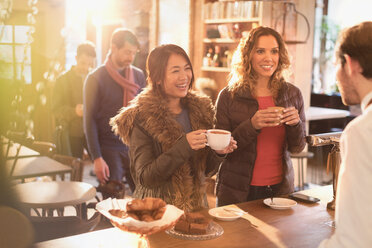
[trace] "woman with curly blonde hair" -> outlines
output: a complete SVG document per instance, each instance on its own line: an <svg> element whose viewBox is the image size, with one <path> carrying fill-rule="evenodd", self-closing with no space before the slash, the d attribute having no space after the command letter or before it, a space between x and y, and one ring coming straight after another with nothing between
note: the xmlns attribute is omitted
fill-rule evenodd
<svg viewBox="0 0 372 248"><path fill-rule="evenodd" d="M290 157L290 152L294 153L302 151L305 145L305 118L303 100L300 90L295 86L284 79L284 75L290 66L289 56L283 40L279 33L270 28L261 26L252 30L247 38L243 38L235 52L228 86L221 91L217 100L216 128L230 130L239 145L238 149L228 155L226 160L222 164L219 171L217 185L217 199L218 205L224 205L258 199L275 195L291 193L294 189L294 177L293 168ZM275 106L280 108L270 108Z"/></svg>

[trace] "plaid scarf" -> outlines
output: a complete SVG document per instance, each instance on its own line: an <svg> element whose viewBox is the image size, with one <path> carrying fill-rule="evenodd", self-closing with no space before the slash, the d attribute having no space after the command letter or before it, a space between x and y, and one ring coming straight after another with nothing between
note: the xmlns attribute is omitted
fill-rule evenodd
<svg viewBox="0 0 372 248"><path fill-rule="evenodd" d="M123 70L125 70L125 77L122 76L115 68L112 61L111 56L107 56L107 57L104 64L109 74L114 80L114 81L122 87L123 91L123 106L126 107L130 101L134 98L140 88L134 81L134 76L132 67L130 66L129 66Z"/></svg>

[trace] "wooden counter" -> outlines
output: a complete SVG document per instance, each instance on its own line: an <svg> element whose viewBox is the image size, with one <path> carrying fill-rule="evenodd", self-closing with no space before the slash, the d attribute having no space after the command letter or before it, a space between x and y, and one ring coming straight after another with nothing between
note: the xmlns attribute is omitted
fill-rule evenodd
<svg viewBox="0 0 372 248"><path fill-rule="evenodd" d="M321 198L321 202L313 204L300 203L288 210L274 210L268 207L260 200L238 204L240 208L249 212L241 218L230 222L226 222L213 220L224 228L224 234L216 239L201 241L184 240L171 237L164 232L157 233L149 236L150 248L170 247L183 248L191 247L229 248L248 247L317 247L322 240L331 236L334 230L332 226L334 217L334 211L330 211L326 209L326 204L332 197L332 186L326 186L303 191L305 194ZM114 228L107 229L84 234L48 241L36 244L35 247L40 248L57 248L61 247L80 248L111 247L137 247L137 242L138 236L133 234L120 231Z"/></svg>

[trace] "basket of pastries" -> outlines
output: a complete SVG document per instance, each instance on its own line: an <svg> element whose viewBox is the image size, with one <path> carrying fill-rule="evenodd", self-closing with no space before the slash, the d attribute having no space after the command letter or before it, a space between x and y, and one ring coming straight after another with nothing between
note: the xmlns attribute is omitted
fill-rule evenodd
<svg viewBox="0 0 372 248"><path fill-rule="evenodd" d="M96 204L96 209L102 214L109 219L114 226L124 231L132 232L143 235L147 235L173 227L184 212L176 207L165 203L162 199L149 197L142 199L115 199L109 198Z"/></svg>

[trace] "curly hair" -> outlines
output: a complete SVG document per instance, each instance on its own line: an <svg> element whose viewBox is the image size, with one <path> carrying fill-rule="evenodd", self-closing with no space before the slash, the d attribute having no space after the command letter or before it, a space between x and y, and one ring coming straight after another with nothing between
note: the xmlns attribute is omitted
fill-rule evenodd
<svg viewBox="0 0 372 248"><path fill-rule="evenodd" d="M228 89L233 95L237 92L248 88L253 96L255 96L255 89L258 77L252 66L251 62L253 54L253 50L257 44L258 40L261 36L273 36L276 40L279 46L279 63L269 82L269 88L272 93L274 98L276 98L279 90L284 81L284 72L288 70L290 66L290 59L284 42L280 34L272 28L260 26L259 27L252 29L247 37L242 38L233 56L232 67L229 77Z"/></svg>

